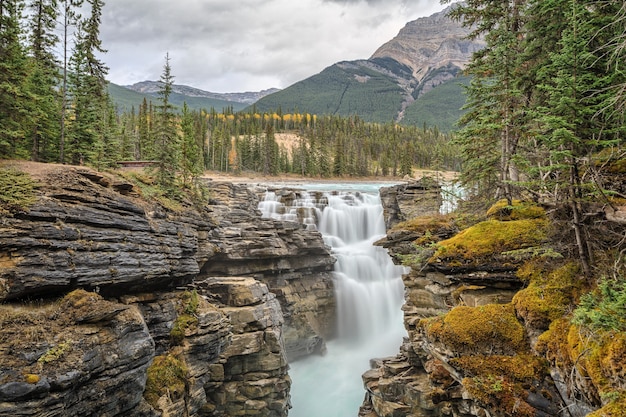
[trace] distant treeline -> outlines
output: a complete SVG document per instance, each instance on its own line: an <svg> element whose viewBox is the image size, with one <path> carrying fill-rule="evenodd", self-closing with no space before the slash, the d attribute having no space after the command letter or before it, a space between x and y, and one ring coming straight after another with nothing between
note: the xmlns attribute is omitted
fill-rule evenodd
<svg viewBox="0 0 626 417"><path fill-rule="evenodd" d="M181 136L193 136L199 164L205 169L236 173L244 171L251 171L266 174L294 173L307 176L347 176L396 175L410 174L413 168L459 169L459 160L449 134L440 133L437 128L422 128L398 125L393 123L381 124L366 123L358 117L320 116L307 114L260 113L253 109L249 112L233 112L228 109L218 113L215 109L199 111L185 109L179 116L181 125ZM134 109L119 116L117 142L106 154L105 165L111 165L117 160L150 160L158 157L158 142L155 137L159 114L155 105L145 100L136 113ZM284 140L281 133L291 133L289 140Z"/></svg>

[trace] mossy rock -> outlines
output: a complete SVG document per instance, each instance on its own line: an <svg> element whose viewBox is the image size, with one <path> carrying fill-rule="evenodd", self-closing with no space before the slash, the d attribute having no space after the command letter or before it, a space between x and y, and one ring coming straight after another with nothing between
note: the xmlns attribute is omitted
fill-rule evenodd
<svg viewBox="0 0 626 417"><path fill-rule="evenodd" d="M492 409L499 411L501 415L535 416L536 410L525 401L528 396L528 387L537 386L549 375L547 360L528 354L522 354L513 356L489 355L465 356L451 360L450 364L464 373L465 377L462 382L466 390L475 398ZM512 415L511 410L516 410Z"/></svg>
<svg viewBox="0 0 626 417"><path fill-rule="evenodd" d="M507 255L507 252L539 246L548 238L548 221L541 218L507 221L489 220L479 223L460 232L451 238L438 243L436 251L429 260L429 264L451 267L476 267L482 265L490 265L497 264L503 267L510 266L512 270L522 262L518 259Z"/></svg>
<svg viewBox="0 0 626 417"><path fill-rule="evenodd" d="M519 200L513 200L511 204L505 199L499 201L489 208L486 215L491 219L506 221L514 220L535 219L545 218L546 216L545 210L541 207L532 202L527 202Z"/></svg>
<svg viewBox="0 0 626 417"><path fill-rule="evenodd" d="M144 397L148 403L152 405L155 409L159 409L158 404L160 398L164 395L169 395L171 401L174 402L182 398L186 392L188 370L181 356L174 353L170 352L169 353L155 357L147 372L146 387L144 393Z"/></svg>
<svg viewBox="0 0 626 417"><path fill-rule="evenodd" d="M420 320L419 326L430 340L444 344L449 349L459 355L478 354L488 352L495 354L508 355L527 352L529 348L524 327L517 320L513 306L509 304L491 304L477 307L458 306L449 311L447 315Z"/></svg>
<svg viewBox="0 0 626 417"><path fill-rule="evenodd" d="M526 262L518 271L518 277L523 281L529 283L527 287L516 294L513 299L513 304L518 314L528 327L543 331L547 330L551 322L563 316L580 296L586 282L580 274L580 268L576 262L570 261L556 266L551 262L541 259L536 259Z"/></svg>

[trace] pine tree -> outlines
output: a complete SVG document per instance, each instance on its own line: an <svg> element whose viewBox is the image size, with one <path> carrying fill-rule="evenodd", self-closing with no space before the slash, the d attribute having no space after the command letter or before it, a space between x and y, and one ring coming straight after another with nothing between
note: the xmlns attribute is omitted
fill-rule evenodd
<svg viewBox="0 0 626 417"><path fill-rule="evenodd" d="M510 201L513 195L511 183L519 180L518 170L514 161L522 134L518 120L523 116L524 98L519 88L516 71L519 66L523 33L523 19L528 0L512 0L497 2L489 0L470 0L465 3L461 3L451 11L451 16L463 21L464 25L473 28L470 37L474 38L484 35L487 44L485 48L474 55L467 71L475 78L467 89L470 105L470 113L462 119L463 128L459 145L466 150L465 155L480 156L480 148L487 150L486 157L480 157L480 169L487 169L485 173L466 171L462 179L465 184L473 188L477 185L482 191L495 190L494 198L505 197ZM489 187L475 181L489 179ZM478 167L467 165L474 171ZM464 161L472 163L468 156ZM493 177L497 171L497 180Z"/></svg>

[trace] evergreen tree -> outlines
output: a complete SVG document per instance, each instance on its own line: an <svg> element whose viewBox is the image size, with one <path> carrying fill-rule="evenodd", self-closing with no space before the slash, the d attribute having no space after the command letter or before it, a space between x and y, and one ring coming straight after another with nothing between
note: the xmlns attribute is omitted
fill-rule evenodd
<svg viewBox="0 0 626 417"><path fill-rule="evenodd" d="M30 4L30 47L31 61L28 86L31 96L29 111L31 123L28 127L32 145L31 150L31 160L52 160L50 146L58 140L58 133L60 128L58 115L60 111L57 89L59 79L58 64L54 54L54 49L58 41L58 36L54 33L58 11L57 0L33 0Z"/></svg>
<svg viewBox="0 0 626 417"><path fill-rule="evenodd" d="M186 102L184 102L181 118L182 145L181 154L181 174L184 186L190 186L193 182L202 172L201 150L197 142L197 137L196 126L194 122L194 115L189 109Z"/></svg>
<svg viewBox="0 0 626 417"><path fill-rule="evenodd" d="M495 198L504 197L511 201L513 193L510 182L519 180L518 170L514 160L522 134L518 120L523 116L524 98L519 88L517 71L522 49L524 16L528 0L512 0L496 2L489 0L471 0L456 6L451 13L452 17L462 20L464 25L473 28L470 37L485 36L486 47L474 55L467 71L475 78L467 90L470 103L470 113L461 120L466 129L461 132L460 147L467 148L467 155L480 156L480 147L497 152L497 159L490 151L488 158L480 158L481 168L489 170L493 182L493 174L497 172L497 187L489 189L495 190ZM475 186L474 179L470 176L464 176L463 179L467 186ZM468 157L464 161L472 163Z"/></svg>
<svg viewBox="0 0 626 417"><path fill-rule="evenodd" d="M180 149L176 117L173 106L170 101L174 77L171 73L170 58L166 53L164 69L160 79L160 86L159 95L160 103L156 107L158 119L156 123L156 128L154 136L155 155L157 160L156 173L158 185L168 192L174 192L176 176L180 166L180 159L179 155Z"/></svg>
<svg viewBox="0 0 626 417"><path fill-rule="evenodd" d="M106 90L106 76L108 68L97 58L96 54L107 52L102 48L99 36L99 31L103 2L99 0L87 0L91 7L91 13L89 17L79 22L74 50L70 62L70 91L72 98L73 121L70 126L71 138L71 160L72 164L79 164L94 157L93 152L98 140L103 140L107 110L109 105Z"/></svg>
<svg viewBox="0 0 626 417"><path fill-rule="evenodd" d="M66 123L68 114L69 100L68 82L69 56L70 29L77 24L77 20L78 16L73 9L79 7L83 4L83 0L62 0L62 56L63 62L62 70L61 99L60 122L59 152L58 161L62 163L65 161L65 145L67 132Z"/></svg>
<svg viewBox="0 0 626 417"><path fill-rule="evenodd" d="M27 104L30 99L26 87L28 74L26 53L21 42L22 33L20 23L24 6L23 2L19 0L0 0L0 157L28 157L29 151L24 141L25 133L24 127L30 124L28 120L28 109Z"/></svg>

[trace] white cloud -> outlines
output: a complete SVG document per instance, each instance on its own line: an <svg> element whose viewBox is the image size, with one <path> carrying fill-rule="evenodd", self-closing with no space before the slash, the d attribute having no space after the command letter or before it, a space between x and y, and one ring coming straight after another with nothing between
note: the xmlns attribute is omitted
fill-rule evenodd
<svg viewBox="0 0 626 417"><path fill-rule="evenodd" d="M283 88L317 73L337 61L368 58L377 48L395 36L408 21L442 10L444 6L435 0L264 0L240 0L227 2L222 0L108 0L104 8L101 29L102 45L109 51L102 58L109 67L109 80L124 85L148 79L155 80L161 76L166 52L170 54L172 71L176 82L215 92L256 91L273 87Z"/></svg>

